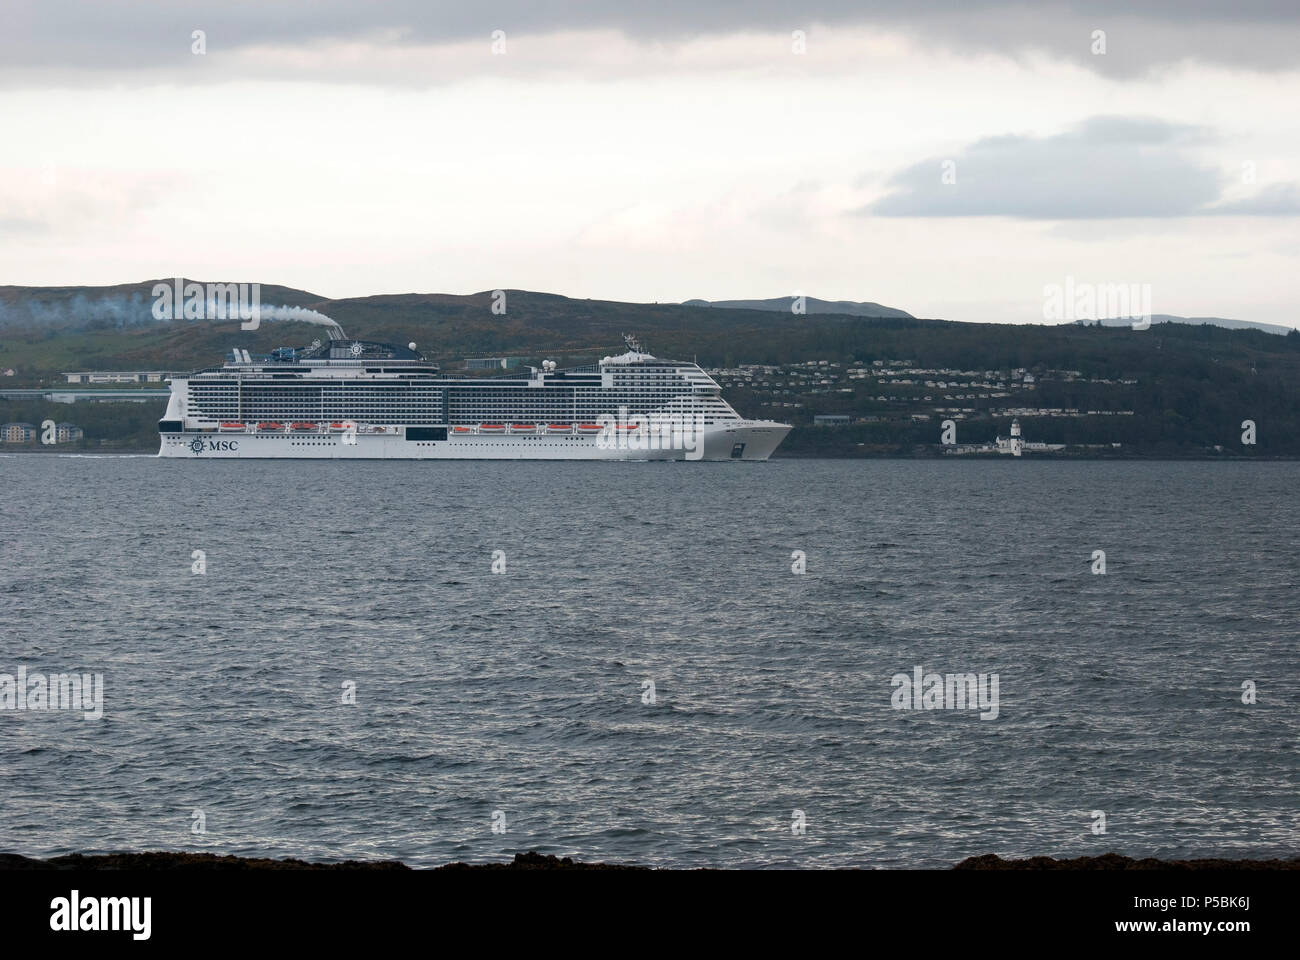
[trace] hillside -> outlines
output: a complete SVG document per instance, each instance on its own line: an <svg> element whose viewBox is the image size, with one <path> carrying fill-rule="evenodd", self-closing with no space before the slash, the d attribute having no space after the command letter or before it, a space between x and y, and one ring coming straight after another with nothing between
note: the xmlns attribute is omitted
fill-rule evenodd
<svg viewBox="0 0 1300 960"><path fill-rule="evenodd" d="M846 301L827 301L812 297L803 297L804 314L829 314L860 317L885 317L912 318L911 314L899 309L888 307L872 302ZM783 297L757 300L725 300L721 301L693 300L684 301L684 305L730 309L761 310L792 313L793 297Z"/></svg>
<svg viewBox="0 0 1300 960"><path fill-rule="evenodd" d="M755 309L583 300L526 291L506 290L506 313L493 314L493 294L405 294L329 300L305 291L267 285L262 298L317 310L339 321L350 336L390 342L414 342L449 373L461 372L467 356L513 356L530 363L547 357L566 364L588 361L621 349L620 333L633 332L657 356L695 358L718 377L729 400L746 416L778 418L797 426L780 452L789 455L937 454L941 421L953 419L962 442L991 440L1019 417L1029 441L1096 445L1080 455L1241 456L1300 456L1300 333L1277 336L1257 330L1164 322L1138 332L1126 326L971 324L905 317L874 318ZM264 322L258 331L241 331L237 321L156 321L146 307L152 282L108 288L0 288L0 369L14 369L0 387L58 384L61 371L96 369L192 369L215 364L235 344L256 353L317 338L321 328L302 323ZM0 400L0 421L86 418L89 444L116 439L103 411ZM132 404L133 443L148 444L150 413ZM849 418L845 426L813 427L813 417L825 414ZM1240 443L1244 419L1258 423L1258 444Z"/></svg>
<svg viewBox="0 0 1300 960"><path fill-rule="evenodd" d="M1163 314L1152 314L1149 321L1154 324L1167 323L1175 323L1191 325L1211 325L1229 329L1251 329L1279 335L1288 335L1292 328L1282 325L1215 317L1185 317ZM1118 327L1131 325L1133 320L1124 318L1109 318L1099 321L1102 325ZM1075 321L1082 325L1098 321Z"/></svg>
<svg viewBox="0 0 1300 960"><path fill-rule="evenodd" d="M561 359L597 357L621 346L621 333L636 332L659 352L690 356L707 352L721 363L748 359L741 346L756 338L775 343L804 331L839 326L852 318L819 314L820 322L769 309L714 309L675 304L639 304L581 299L517 290L505 290L505 314L493 313L493 291L470 294L397 294L333 300L292 288L263 284L261 302L306 307L337 319L351 336L394 342L416 341L424 353L448 365L466 356L547 354ZM14 368L23 382L39 382L51 374L70 369L185 368L211 364L235 344L255 352L281 344L307 342L320 333L305 324L264 323L258 331L240 331L237 321L155 320L150 310L154 280L120 286L43 288L0 287L0 364Z"/></svg>

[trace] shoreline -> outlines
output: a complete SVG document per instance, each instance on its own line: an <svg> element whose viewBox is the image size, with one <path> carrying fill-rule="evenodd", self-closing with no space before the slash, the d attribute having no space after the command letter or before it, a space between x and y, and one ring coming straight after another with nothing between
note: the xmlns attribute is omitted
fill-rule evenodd
<svg viewBox="0 0 1300 960"><path fill-rule="evenodd" d="M321 863L293 859L255 858L187 852L152 851L135 853L125 852L100 855L69 854L46 859L30 858L15 854L0 854L0 872L118 871L197 872L266 871L341 871L426 872L446 870L606 870L639 871L684 869L723 870L715 867L677 868L652 868L641 865L578 861L530 851L516 854L511 862L474 863L454 862L430 868L415 868L396 860ZM964 859L948 868L955 871L1141 872L1146 871L1281 871L1300 870L1300 857L1288 859L1229 859L1215 858L1164 860L1156 858L1136 859L1112 852L1102 855L1060 859L1043 856L1008 860L991 853Z"/></svg>

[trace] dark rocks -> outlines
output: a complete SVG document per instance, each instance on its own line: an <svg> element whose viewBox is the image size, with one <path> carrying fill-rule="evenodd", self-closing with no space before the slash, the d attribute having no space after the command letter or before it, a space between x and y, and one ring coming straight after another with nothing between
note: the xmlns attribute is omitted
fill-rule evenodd
<svg viewBox="0 0 1300 960"><path fill-rule="evenodd" d="M1207 870L1300 870L1300 857L1288 860L1212 859L1178 860L1161 860L1153 858L1134 859L1113 853L1060 860L1042 856L1016 860L1006 860L991 854L968 858L955 865L955 870L1063 870L1086 871Z"/></svg>
<svg viewBox="0 0 1300 960"><path fill-rule="evenodd" d="M43 860L8 854L0 854L0 870L85 870L204 871L211 872L259 870L406 871L412 869L399 861L347 861L339 863L313 863L295 859L250 858L186 852L142 852L87 856L76 853ZM452 863L436 868L440 870L640 870L648 868L615 864L586 863L530 851L515 855L513 862L480 864Z"/></svg>
<svg viewBox="0 0 1300 960"><path fill-rule="evenodd" d="M291 870L410 870L399 861L347 861L340 863L312 863L295 859L248 858L200 853L176 852L144 852L140 853L119 853L89 856L74 854L40 860L9 854L0 854L0 870L85 870L206 871Z"/></svg>
<svg viewBox="0 0 1300 960"><path fill-rule="evenodd" d="M435 869L446 870L480 869L493 870L646 870L650 868L629 865L577 862L568 857L558 858L552 855L542 855L534 851L517 854L511 863L470 864L460 863L448 864Z"/></svg>
<svg viewBox="0 0 1300 960"><path fill-rule="evenodd" d="M313 863L295 859L250 858L186 852L142 852L87 856L76 853L44 860L0 853L0 871L31 870L107 870L228 872L235 871L408 871L412 869L400 861L347 861L339 863ZM1300 870L1300 858L1286 860L1216 859L1175 860L1137 859L1110 853L1099 856L1058 859L1043 856L1008 860L991 854L968 858L955 865L954 870L1041 871L1264 870ZM651 869L633 865L582 862L531 851L517 854L510 863L450 863L433 869L458 871L465 870L612 870L635 871Z"/></svg>

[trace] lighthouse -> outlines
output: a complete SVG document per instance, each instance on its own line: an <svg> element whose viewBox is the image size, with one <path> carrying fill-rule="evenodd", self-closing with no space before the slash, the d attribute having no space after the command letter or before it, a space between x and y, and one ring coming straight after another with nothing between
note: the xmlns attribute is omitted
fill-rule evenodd
<svg viewBox="0 0 1300 960"><path fill-rule="evenodd" d="M1021 428L1018 419L1014 419L1010 429L1010 449L1013 456L1022 456L1023 442L1021 435Z"/></svg>

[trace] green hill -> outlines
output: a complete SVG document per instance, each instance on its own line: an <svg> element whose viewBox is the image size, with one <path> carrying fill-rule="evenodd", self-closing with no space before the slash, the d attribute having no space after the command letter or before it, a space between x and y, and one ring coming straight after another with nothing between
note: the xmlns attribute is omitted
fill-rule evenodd
<svg viewBox="0 0 1300 960"><path fill-rule="evenodd" d="M412 342L452 374L468 356L506 356L573 363L620 351L622 332L636 333L649 351L664 357L694 358L718 372L727 396L744 415L778 418L797 425L782 452L844 455L937 453L941 420L957 421L960 441L990 440L1018 415L1030 441L1105 445L1086 455L1113 455L1113 442L1124 455L1300 456L1300 332L1279 336L1256 330L1158 323L1143 331L1103 325L970 324L905 317L875 318L754 309L573 299L551 294L507 289L504 314L493 313L494 294L401 294L330 300L302 290L264 284L261 302L306 307L338 320L350 336L396 343ZM254 353L316 339L322 328L303 323L264 322L257 331L240 331L238 321L155 321L150 311L152 281L113 287L0 288L0 369L15 370L0 386L56 384L62 371L94 369L195 369L216 364L236 344ZM0 400L0 419L33 419L37 412ZM1250 419L1258 424L1258 444L1240 444L1241 422ZM848 416L848 426L811 427L814 415ZM70 408L61 406L56 419L71 419Z"/></svg>

